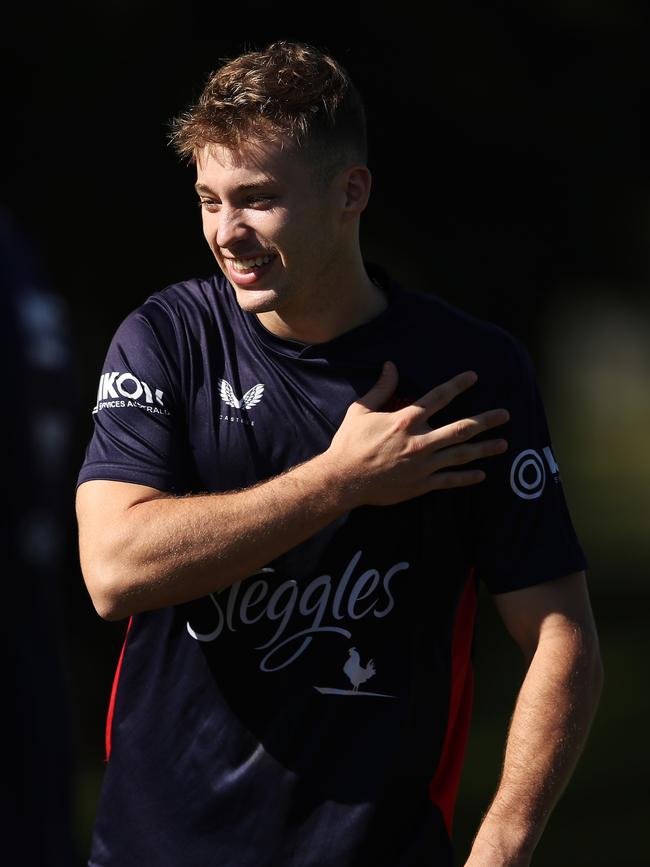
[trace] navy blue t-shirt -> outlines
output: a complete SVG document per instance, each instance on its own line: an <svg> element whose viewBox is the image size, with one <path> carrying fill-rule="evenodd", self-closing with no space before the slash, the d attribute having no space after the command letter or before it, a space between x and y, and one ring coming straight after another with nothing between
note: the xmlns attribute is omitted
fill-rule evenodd
<svg viewBox="0 0 650 867"><path fill-rule="evenodd" d="M120 324L108 350L93 411L95 427L78 480L111 479L148 485L177 495L237 490L276 475L326 450L351 404L374 386L386 358L396 363L400 383L384 410L399 409L459 372L476 369L479 382L428 421L432 428L492 408L507 407L512 419L495 434L509 439L509 452L483 462L488 478L478 486L430 493L389 507L366 506L353 509L252 575L223 590L184 604L132 616L115 677L107 722L107 762L89 860L91 867L202 867L224 865L243 867L427 867L452 864L451 823L469 721L472 687L471 646L477 579L494 594L511 591L581 570L587 566L568 514L532 364L524 347L504 330L472 317L432 295L405 289L376 264L365 263L367 272L386 293L388 305L380 314L327 342L314 345L278 337L238 305L234 290L221 274L177 283L153 294Z"/></svg>

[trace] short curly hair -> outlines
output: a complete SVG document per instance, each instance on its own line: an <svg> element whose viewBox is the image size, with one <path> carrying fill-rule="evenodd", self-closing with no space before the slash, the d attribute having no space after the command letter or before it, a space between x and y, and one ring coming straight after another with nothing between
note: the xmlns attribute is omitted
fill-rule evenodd
<svg viewBox="0 0 650 867"><path fill-rule="evenodd" d="M197 153L210 144L221 145L236 153L244 153L258 145L270 142L309 155L321 181L327 182L346 161L367 162L366 110L359 92L342 66L329 55L309 44L277 40L263 50L247 53L227 61L210 76L197 103L171 121L170 143L180 157L192 164L197 161Z"/></svg>

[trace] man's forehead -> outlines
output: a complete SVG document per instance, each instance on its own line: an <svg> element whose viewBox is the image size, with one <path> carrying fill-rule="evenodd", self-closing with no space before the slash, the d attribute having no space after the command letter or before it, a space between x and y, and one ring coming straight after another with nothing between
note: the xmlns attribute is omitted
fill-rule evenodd
<svg viewBox="0 0 650 867"><path fill-rule="evenodd" d="M227 173L228 177L234 182L250 183L253 178L261 182L278 179L300 170L301 160L297 159L296 152L279 143L272 142L252 142L241 148L235 150L218 144L209 144L197 151L196 158L197 177L199 182L212 175Z"/></svg>
<svg viewBox="0 0 650 867"><path fill-rule="evenodd" d="M249 171L243 169L235 169L227 171L227 186L235 190L242 190L262 186L275 180L274 176L267 173ZM211 192L211 185L218 186L223 179L223 173L211 171L208 169L204 171L197 170L197 180L195 184L195 189L199 192Z"/></svg>

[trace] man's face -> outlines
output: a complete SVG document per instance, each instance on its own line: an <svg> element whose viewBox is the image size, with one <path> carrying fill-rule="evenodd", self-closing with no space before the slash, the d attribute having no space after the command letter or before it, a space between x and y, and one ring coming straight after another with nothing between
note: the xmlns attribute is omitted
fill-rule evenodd
<svg viewBox="0 0 650 867"><path fill-rule="evenodd" d="M259 313L273 310L296 314L315 312L325 300L327 289L336 278L344 243L343 224L340 217L340 193L335 181L324 191L314 182L312 166L302 157L275 146L267 146L250 155L236 154L220 146L210 146L198 154L196 190L200 198L204 235L220 267L235 290L238 302L243 309Z"/></svg>

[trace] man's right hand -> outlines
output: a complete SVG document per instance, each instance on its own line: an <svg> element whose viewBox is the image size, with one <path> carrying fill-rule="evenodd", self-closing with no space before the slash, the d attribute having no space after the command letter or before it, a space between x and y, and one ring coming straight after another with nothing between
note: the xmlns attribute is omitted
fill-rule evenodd
<svg viewBox="0 0 650 867"><path fill-rule="evenodd" d="M508 449L505 439L494 439L473 443L467 442L480 433L503 424L510 418L506 409L491 410L432 430L427 420L474 384L478 378L476 373L467 371L432 389L410 405L393 412L379 411L397 387L398 375L396 366L388 361L377 383L362 397L350 405L342 422L325 454L332 462L351 499L351 505L390 505L436 490L477 484L485 478L485 473L478 469L450 470L478 459L501 454Z"/></svg>

